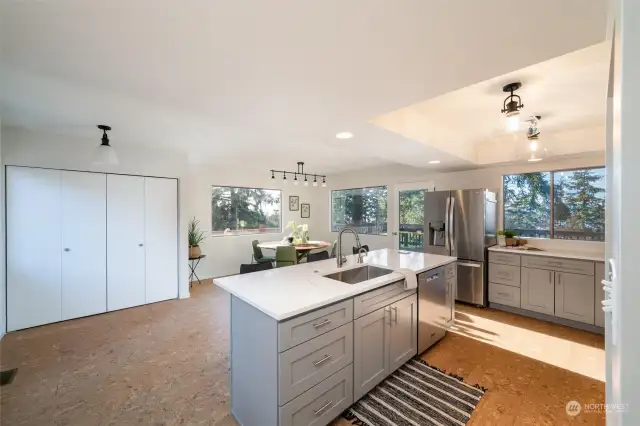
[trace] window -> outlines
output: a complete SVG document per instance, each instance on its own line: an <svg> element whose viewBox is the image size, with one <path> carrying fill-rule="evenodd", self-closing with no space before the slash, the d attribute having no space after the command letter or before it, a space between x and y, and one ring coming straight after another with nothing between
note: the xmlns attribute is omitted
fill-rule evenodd
<svg viewBox="0 0 640 426"><path fill-rule="evenodd" d="M605 168L588 168L584 169L529 173L504 176L504 228L515 231L519 236L576 240L604 241L605 221Z"/></svg>
<svg viewBox="0 0 640 426"><path fill-rule="evenodd" d="M332 191L331 230L336 233L341 230L346 226L354 227L358 233L366 234L383 235L387 235L387 189L385 185L379 187L357 188L353 189L337 190Z"/></svg>
<svg viewBox="0 0 640 426"><path fill-rule="evenodd" d="M212 235L235 235L259 233L281 233L281 190L212 186L212 196L211 200L212 212Z"/></svg>

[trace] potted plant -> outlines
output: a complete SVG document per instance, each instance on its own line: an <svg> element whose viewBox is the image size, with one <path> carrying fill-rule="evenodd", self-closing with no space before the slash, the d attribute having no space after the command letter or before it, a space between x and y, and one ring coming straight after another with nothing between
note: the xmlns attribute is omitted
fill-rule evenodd
<svg viewBox="0 0 640 426"><path fill-rule="evenodd" d="M189 255L190 260L191 259L200 257L201 251L199 245L204 239L204 232L198 228L199 220L196 220L195 217L189 221L188 228Z"/></svg>
<svg viewBox="0 0 640 426"><path fill-rule="evenodd" d="M504 232L505 241L507 246L513 246L517 245L517 242L515 238L516 234L514 231L506 230Z"/></svg>
<svg viewBox="0 0 640 426"><path fill-rule="evenodd" d="M500 247L504 247L506 246L506 242L505 231L503 230L499 230L497 233L497 240L498 244Z"/></svg>

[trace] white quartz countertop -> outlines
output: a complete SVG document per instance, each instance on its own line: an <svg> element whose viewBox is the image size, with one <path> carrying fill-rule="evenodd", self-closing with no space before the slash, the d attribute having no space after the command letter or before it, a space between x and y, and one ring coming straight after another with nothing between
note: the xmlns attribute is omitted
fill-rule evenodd
<svg viewBox="0 0 640 426"><path fill-rule="evenodd" d="M342 268L337 268L336 258L246 274L213 279L215 284L269 316L279 321L343 300L403 279L403 275L396 272L357 284L348 284L322 276L338 271L363 266L357 263L357 255L349 255ZM409 269L417 274L429 270L454 262L456 257L400 251L392 249L370 251L364 258L364 263L394 270L401 269Z"/></svg>
<svg viewBox="0 0 640 426"><path fill-rule="evenodd" d="M496 246L492 246L487 250L495 252L500 252L525 255L540 256L562 258L580 260L585 260L599 262L604 262L604 254L593 252L566 250L545 250L541 251L533 250L526 250Z"/></svg>

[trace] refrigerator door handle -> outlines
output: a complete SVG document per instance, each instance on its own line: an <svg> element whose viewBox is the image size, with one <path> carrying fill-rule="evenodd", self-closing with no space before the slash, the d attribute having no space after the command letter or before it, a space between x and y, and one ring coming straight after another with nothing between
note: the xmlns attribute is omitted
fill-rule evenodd
<svg viewBox="0 0 640 426"><path fill-rule="evenodd" d="M455 198L450 196L450 207L448 215L448 221L449 227L448 225L449 238L451 249L451 256L455 255L456 249L455 245L454 230L454 218Z"/></svg>
<svg viewBox="0 0 640 426"><path fill-rule="evenodd" d="M445 247L446 251L450 253L450 249L449 228L449 216L451 197L447 197L446 201L445 214L444 219L445 217Z"/></svg>

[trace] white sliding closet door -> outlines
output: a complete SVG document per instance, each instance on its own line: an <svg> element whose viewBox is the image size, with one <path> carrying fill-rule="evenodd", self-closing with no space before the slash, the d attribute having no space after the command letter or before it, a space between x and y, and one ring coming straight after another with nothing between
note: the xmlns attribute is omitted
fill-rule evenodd
<svg viewBox="0 0 640 426"><path fill-rule="evenodd" d="M62 320L69 319L106 312L106 175L97 173L61 171L62 229Z"/></svg>
<svg viewBox="0 0 640 426"><path fill-rule="evenodd" d="M21 167L7 167L6 183L7 237L7 327L10 331L36 326L61 320L61 220L60 171Z"/></svg>
<svg viewBox="0 0 640 426"><path fill-rule="evenodd" d="M151 303L178 297L178 253L177 249L178 239L177 232L178 228L177 207L177 180L173 179L146 177L145 182L145 242L146 264L146 302Z"/></svg>
<svg viewBox="0 0 640 426"><path fill-rule="evenodd" d="M144 235L144 177L137 176L107 175L107 309L110 311L145 304L145 258Z"/></svg>

